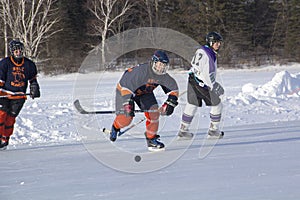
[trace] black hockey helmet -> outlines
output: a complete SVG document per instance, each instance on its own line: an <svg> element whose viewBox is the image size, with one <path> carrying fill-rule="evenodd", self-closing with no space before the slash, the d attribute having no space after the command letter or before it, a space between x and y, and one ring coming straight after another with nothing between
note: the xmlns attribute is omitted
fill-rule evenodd
<svg viewBox="0 0 300 200"><path fill-rule="evenodd" d="M157 61L168 64L169 63L169 59L167 55L164 51L158 50L156 51L155 51L152 57L152 61L155 62L159 62Z"/></svg>
<svg viewBox="0 0 300 200"><path fill-rule="evenodd" d="M22 58L23 57L24 45L23 43L18 40L12 40L11 42L10 40L9 46L9 50L12 56L13 56L18 59L18 58ZM14 54L15 49L16 50L20 50L21 52L20 56L17 56L17 58Z"/></svg>
<svg viewBox="0 0 300 200"><path fill-rule="evenodd" d="M223 38L219 33L215 32L211 32L207 34L206 37L206 43L210 48L215 42L219 42L223 41Z"/></svg>

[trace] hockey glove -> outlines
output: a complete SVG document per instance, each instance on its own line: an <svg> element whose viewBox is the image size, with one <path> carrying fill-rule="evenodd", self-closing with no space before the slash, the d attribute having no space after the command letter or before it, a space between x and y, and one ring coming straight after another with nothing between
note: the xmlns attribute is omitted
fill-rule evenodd
<svg viewBox="0 0 300 200"><path fill-rule="evenodd" d="M127 102L123 103L123 107L124 113L127 117L133 117L135 116L134 111L134 101L131 99L130 98Z"/></svg>
<svg viewBox="0 0 300 200"><path fill-rule="evenodd" d="M160 110L161 114L162 115L166 115L168 116L172 114L174 110L174 108L178 105L177 98L176 96L170 96L162 106Z"/></svg>
<svg viewBox="0 0 300 200"><path fill-rule="evenodd" d="M40 91L39 84L36 82L34 82L30 84L30 96L32 99L40 97Z"/></svg>
<svg viewBox="0 0 300 200"><path fill-rule="evenodd" d="M224 94L224 90L222 86L217 82L215 82L213 86L213 87L212 91L218 96L220 96Z"/></svg>

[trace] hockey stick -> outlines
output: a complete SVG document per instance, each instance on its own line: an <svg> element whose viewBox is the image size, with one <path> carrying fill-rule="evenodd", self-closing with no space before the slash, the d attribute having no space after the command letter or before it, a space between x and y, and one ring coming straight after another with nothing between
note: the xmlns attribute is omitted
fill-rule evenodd
<svg viewBox="0 0 300 200"><path fill-rule="evenodd" d="M117 112L115 111L86 111L81 105L78 99L73 102L75 103L73 103L75 108L76 108L79 113L84 114L112 114ZM135 110L134 112L138 113L143 112L160 112L157 110Z"/></svg>
<svg viewBox="0 0 300 200"><path fill-rule="evenodd" d="M125 133L139 124L146 120L145 116L144 118L141 119L135 123L131 125L124 130L119 132L118 135L119 136L123 135ZM105 128L104 127L102 131L105 133L110 134L111 132L111 130Z"/></svg>
<svg viewBox="0 0 300 200"><path fill-rule="evenodd" d="M77 110L79 113L84 114L112 114L117 112L115 111L88 111L83 108L80 103L78 99L76 99L73 104L74 104L74 106ZM160 112L157 110L135 110L134 112L138 113L143 112ZM180 92L179 97L186 93L188 91L185 91L181 93Z"/></svg>
<svg viewBox="0 0 300 200"><path fill-rule="evenodd" d="M11 94L5 95L0 96L0 98L5 98L18 97L29 96L30 94L31 93L27 93L23 94L13 94L9 95Z"/></svg>
<svg viewBox="0 0 300 200"><path fill-rule="evenodd" d="M125 133L141 123L146 120L146 117L145 117L141 119L135 123L131 125L124 130L119 132L118 135L119 136L123 135ZM105 128L104 127L102 131L105 133L110 134L111 132L111 130ZM178 96L181 96L187 92L188 91L185 91L183 92Z"/></svg>

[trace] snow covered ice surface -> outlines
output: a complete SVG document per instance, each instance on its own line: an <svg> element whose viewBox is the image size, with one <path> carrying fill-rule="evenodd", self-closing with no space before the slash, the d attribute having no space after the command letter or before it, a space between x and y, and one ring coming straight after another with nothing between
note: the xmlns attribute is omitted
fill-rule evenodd
<svg viewBox="0 0 300 200"><path fill-rule="evenodd" d="M284 66L268 66L257 69L245 70L219 70L219 80L224 86L226 93L224 97L224 124L225 137L214 145L206 143L205 134L209 121L209 107L198 109L196 137L193 141L177 141L172 147L186 99L184 94L179 98L179 105L171 117L161 119L161 139L167 146L165 152L147 154L143 133L144 125L140 125L120 137L113 145L101 131L102 127L110 128L114 115L80 115L73 107L73 101L78 97L86 110L113 110L114 88L122 72L113 72L63 75L54 77L39 76L42 98L33 100L28 99L17 120L8 150L0 152L1 177L0 182L0 200L32 200L85 199L90 200L107 199L111 200L124 199L213 199L231 200L276 199L300 199L300 167L299 157L300 153L300 64ZM178 81L181 92L186 90L186 72L178 71L170 71ZM113 150L112 146L125 151L133 152L131 157L121 156ZM130 169L136 169L145 164L149 172L130 173ZM105 159L111 159L113 166L119 165L119 169L108 164L96 156L100 154ZM157 97L161 104L166 98L158 88ZM141 114L136 114L135 122L144 116ZM135 155L139 155L142 159L137 163ZM77 90L73 90L76 83L81 87ZM163 162L173 156L169 164ZM204 157L199 157L203 151L207 153ZM151 167L157 168L151 172ZM80 84L77 83L80 76Z"/></svg>

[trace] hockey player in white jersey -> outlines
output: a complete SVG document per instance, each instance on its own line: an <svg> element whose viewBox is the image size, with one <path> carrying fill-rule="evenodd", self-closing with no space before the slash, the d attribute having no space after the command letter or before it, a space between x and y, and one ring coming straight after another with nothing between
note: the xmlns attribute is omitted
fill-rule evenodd
<svg viewBox="0 0 300 200"><path fill-rule="evenodd" d="M220 96L224 94L224 90L222 86L216 81L217 65L217 53L220 47L223 40L222 36L216 32L211 32L206 35L206 44L198 49L197 50L191 62L192 67L189 73L188 81L187 96L187 103L183 112L182 117L180 128L178 135L180 137L189 139L193 137L193 133L191 133L189 129L192 121L197 110L197 108L202 106L203 100L207 106L211 106L210 117L210 124L208 132L208 138L222 138L224 134L220 129L219 125L220 125L222 110L222 104Z"/></svg>

